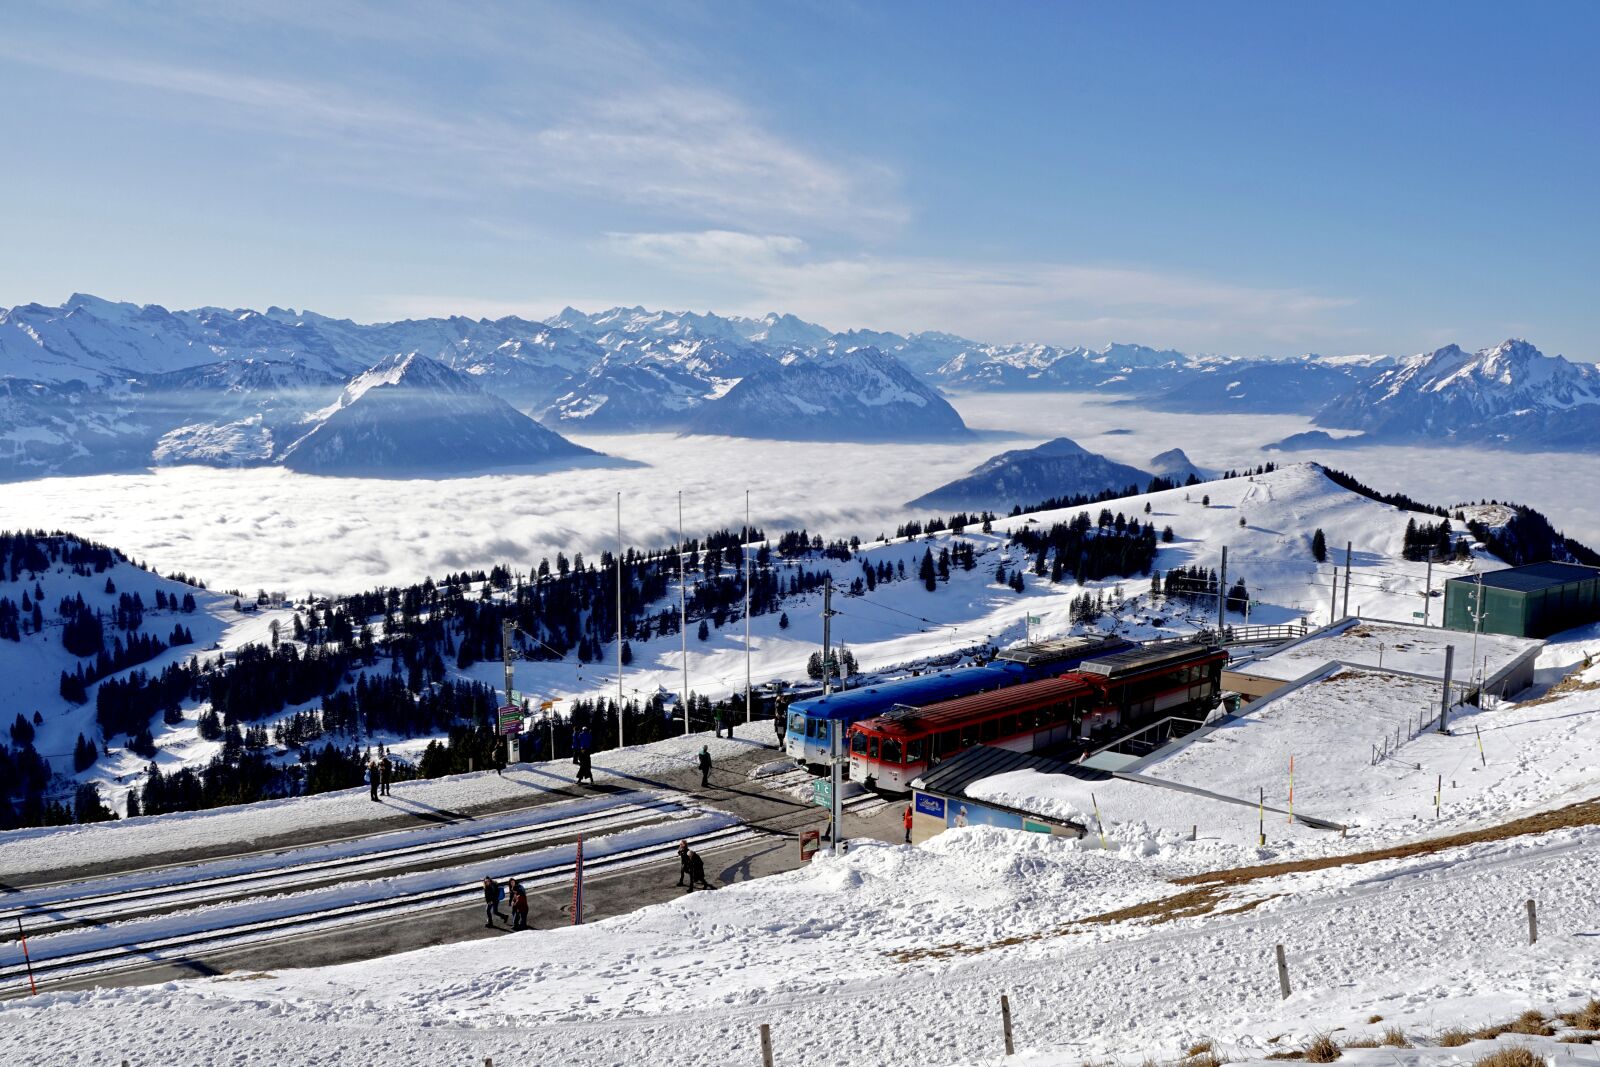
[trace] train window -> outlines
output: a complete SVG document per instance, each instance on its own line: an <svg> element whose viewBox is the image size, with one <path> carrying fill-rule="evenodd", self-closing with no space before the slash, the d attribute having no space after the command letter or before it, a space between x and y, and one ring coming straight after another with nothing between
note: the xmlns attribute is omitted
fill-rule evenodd
<svg viewBox="0 0 1600 1067"><path fill-rule="evenodd" d="M985 720L979 724L979 737L982 742L994 741L997 736L999 723L997 719L991 718Z"/></svg>
<svg viewBox="0 0 1600 1067"><path fill-rule="evenodd" d="M876 737L868 737L868 758L875 760L879 758L879 739Z"/></svg>
<svg viewBox="0 0 1600 1067"><path fill-rule="evenodd" d="M1033 709L1028 709L1020 712L1017 717L1018 730L1025 730L1032 729L1035 724L1035 713Z"/></svg>
<svg viewBox="0 0 1600 1067"><path fill-rule="evenodd" d="M943 732L939 735L939 747L938 752L940 756L946 757L958 750L962 746L956 731L952 730Z"/></svg>
<svg viewBox="0 0 1600 1067"><path fill-rule="evenodd" d="M908 739L906 746L906 760L910 763L916 763L924 759L925 747L925 741L921 738Z"/></svg>
<svg viewBox="0 0 1600 1067"><path fill-rule="evenodd" d="M860 732L856 732L851 734L852 752L857 755L865 755L867 748L867 735Z"/></svg>
<svg viewBox="0 0 1600 1067"><path fill-rule="evenodd" d="M806 716L801 712L792 712L789 718L789 731L798 734L804 734L806 727Z"/></svg>
<svg viewBox="0 0 1600 1067"><path fill-rule="evenodd" d="M1001 736L1010 736L1019 732L1018 721L1017 715L1007 715L1001 718L999 726L999 732Z"/></svg>
<svg viewBox="0 0 1600 1067"><path fill-rule="evenodd" d="M886 738L882 742L882 762L889 764L899 764L903 762L902 758L901 741Z"/></svg>

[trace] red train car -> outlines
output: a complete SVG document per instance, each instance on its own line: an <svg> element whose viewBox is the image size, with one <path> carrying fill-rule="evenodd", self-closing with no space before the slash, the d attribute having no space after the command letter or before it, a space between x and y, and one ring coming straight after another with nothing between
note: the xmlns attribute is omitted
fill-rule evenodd
<svg viewBox="0 0 1600 1067"><path fill-rule="evenodd" d="M902 707L850 727L850 778L884 792L907 793L911 782L932 765L980 743L1024 752L1057 748L1075 740L1092 741L1163 716L1209 708L1216 702L1226 653L1202 644L1145 646L1085 662L1078 669L1058 677L973 696L917 707Z"/></svg>

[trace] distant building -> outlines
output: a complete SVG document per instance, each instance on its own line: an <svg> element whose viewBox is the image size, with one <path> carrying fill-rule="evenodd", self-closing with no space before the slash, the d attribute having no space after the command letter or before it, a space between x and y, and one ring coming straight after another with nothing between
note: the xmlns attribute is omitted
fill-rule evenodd
<svg viewBox="0 0 1600 1067"><path fill-rule="evenodd" d="M1541 638L1577 626L1600 621L1600 569L1569 563L1544 562L1450 579L1445 585L1444 625L1453 630Z"/></svg>

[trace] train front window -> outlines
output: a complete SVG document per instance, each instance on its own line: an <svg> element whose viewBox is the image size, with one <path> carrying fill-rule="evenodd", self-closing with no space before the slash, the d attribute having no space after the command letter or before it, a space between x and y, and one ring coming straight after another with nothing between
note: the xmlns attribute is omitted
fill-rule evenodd
<svg viewBox="0 0 1600 1067"><path fill-rule="evenodd" d="M852 752L856 755L865 755L867 750L867 735L863 733L858 732L851 734L852 742Z"/></svg>
<svg viewBox="0 0 1600 1067"><path fill-rule="evenodd" d="M890 764L900 764L902 760L902 747L900 741L896 739L884 739L882 743L882 751L881 758L882 762Z"/></svg>
<svg viewBox="0 0 1600 1067"><path fill-rule="evenodd" d="M803 735L806 731L806 727L807 719L803 712L792 712L789 718L789 732Z"/></svg>
<svg viewBox="0 0 1600 1067"><path fill-rule="evenodd" d="M925 742L921 737L907 740L906 747L907 762L914 763L924 760Z"/></svg>

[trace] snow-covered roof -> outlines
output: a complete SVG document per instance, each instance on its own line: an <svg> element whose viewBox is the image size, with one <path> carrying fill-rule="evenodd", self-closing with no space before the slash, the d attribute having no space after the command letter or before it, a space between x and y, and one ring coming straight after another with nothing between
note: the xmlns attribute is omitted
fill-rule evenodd
<svg viewBox="0 0 1600 1067"><path fill-rule="evenodd" d="M1465 679L1475 668L1468 667L1475 651L1486 681L1492 681L1511 668L1538 654L1542 641L1488 633L1479 634L1396 622L1344 619L1269 653L1233 665L1230 669L1240 674L1289 682L1304 677L1329 664L1342 664L1442 679L1446 647L1454 647L1454 676Z"/></svg>

